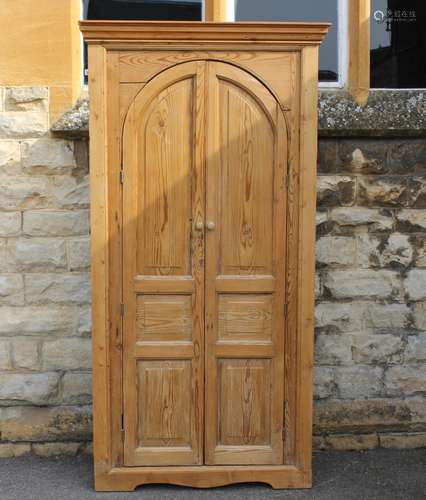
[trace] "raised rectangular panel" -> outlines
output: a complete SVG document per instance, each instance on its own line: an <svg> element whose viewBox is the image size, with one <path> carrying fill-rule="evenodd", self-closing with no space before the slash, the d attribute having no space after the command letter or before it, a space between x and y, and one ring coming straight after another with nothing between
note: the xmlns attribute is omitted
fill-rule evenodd
<svg viewBox="0 0 426 500"><path fill-rule="evenodd" d="M259 341L271 341L272 337L272 295L229 294L219 295L219 317L218 334L219 340L229 341L236 340Z"/></svg>
<svg viewBox="0 0 426 500"><path fill-rule="evenodd" d="M270 444L271 438L271 362L267 359L220 359L219 364L219 445L245 446L252 445L263 445Z"/></svg>
<svg viewBox="0 0 426 500"><path fill-rule="evenodd" d="M138 375L138 447L189 447L191 443L191 432L194 417L191 398L191 360L145 360L137 363Z"/></svg>
<svg viewBox="0 0 426 500"><path fill-rule="evenodd" d="M190 341L192 337L192 297L184 295L137 295L136 320L137 340L142 341L153 341L157 342L166 341Z"/></svg>

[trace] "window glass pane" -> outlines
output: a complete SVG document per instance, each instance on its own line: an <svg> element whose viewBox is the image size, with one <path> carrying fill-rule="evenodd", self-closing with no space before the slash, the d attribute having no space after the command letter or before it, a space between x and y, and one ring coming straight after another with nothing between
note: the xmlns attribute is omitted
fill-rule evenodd
<svg viewBox="0 0 426 500"><path fill-rule="evenodd" d="M333 24L320 49L319 67L320 65L319 78L322 81L338 81L338 32L337 25L338 19L337 0L235 0L235 21L327 21Z"/></svg>
<svg viewBox="0 0 426 500"><path fill-rule="evenodd" d="M371 51L370 55L371 73L371 88L426 88L426 0L372 0L371 25Z"/></svg>

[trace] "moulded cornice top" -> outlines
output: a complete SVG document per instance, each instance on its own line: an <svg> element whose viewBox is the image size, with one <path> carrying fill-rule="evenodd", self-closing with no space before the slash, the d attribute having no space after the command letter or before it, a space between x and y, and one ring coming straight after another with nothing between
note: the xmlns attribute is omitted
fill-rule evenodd
<svg viewBox="0 0 426 500"><path fill-rule="evenodd" d="M93 20L80 22L80 28L86 41L90 43L119 42L169 42L173 41L188 42L223 42L246 43L275 43L305 45L318 45L329 31L330 23L322 22L233 22L227 23L205 22L167 21L113 21Z"/></svg>

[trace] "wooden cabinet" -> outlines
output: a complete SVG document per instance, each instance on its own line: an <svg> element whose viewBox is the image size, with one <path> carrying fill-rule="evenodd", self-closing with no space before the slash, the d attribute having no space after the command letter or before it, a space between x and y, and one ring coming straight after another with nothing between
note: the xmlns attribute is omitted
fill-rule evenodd
<svg viewBox="0 0 426 500"><path fill-rule="evenodd" d="M162 482L205 487L245 481L263 481L275 487L308 487L311 481L312 376L317 63L318 46L327 29L327 24L275 23L239 23L229 24L83 21L82 30L89 45L93 309L94 444L96 489L102 490L130 490L141 484Z"/></svg>

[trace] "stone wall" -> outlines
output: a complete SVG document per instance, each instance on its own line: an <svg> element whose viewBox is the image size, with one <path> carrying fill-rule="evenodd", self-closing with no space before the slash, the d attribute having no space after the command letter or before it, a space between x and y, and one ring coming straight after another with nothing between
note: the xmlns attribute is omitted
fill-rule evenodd
<svg viewBox="0 0 426 500"><path fill-rule="evenodd" d="M344 138L322 137L319 144L317 275L317 301L315 408L315 444L317 448L426 447L426 140L419 138ZM50 134L48 119L48 89L37 87L0 89L0 457L32 452L43 455L90 450L91 425L89 248L87 136L69 140ZM71 122L78 123L87 119L87 103L81 102Z"/></svg>
<svg viewBox="0 0 426 500"><path fill-rule="evenodd" d="M88 161L86 140L71 141L52 137L48 130L49 93L46 87L0 88L0 456L9 456L32 451L39 454L72 453L85 448L91 436L90 421L91 380L90 333Z"/></svg>

